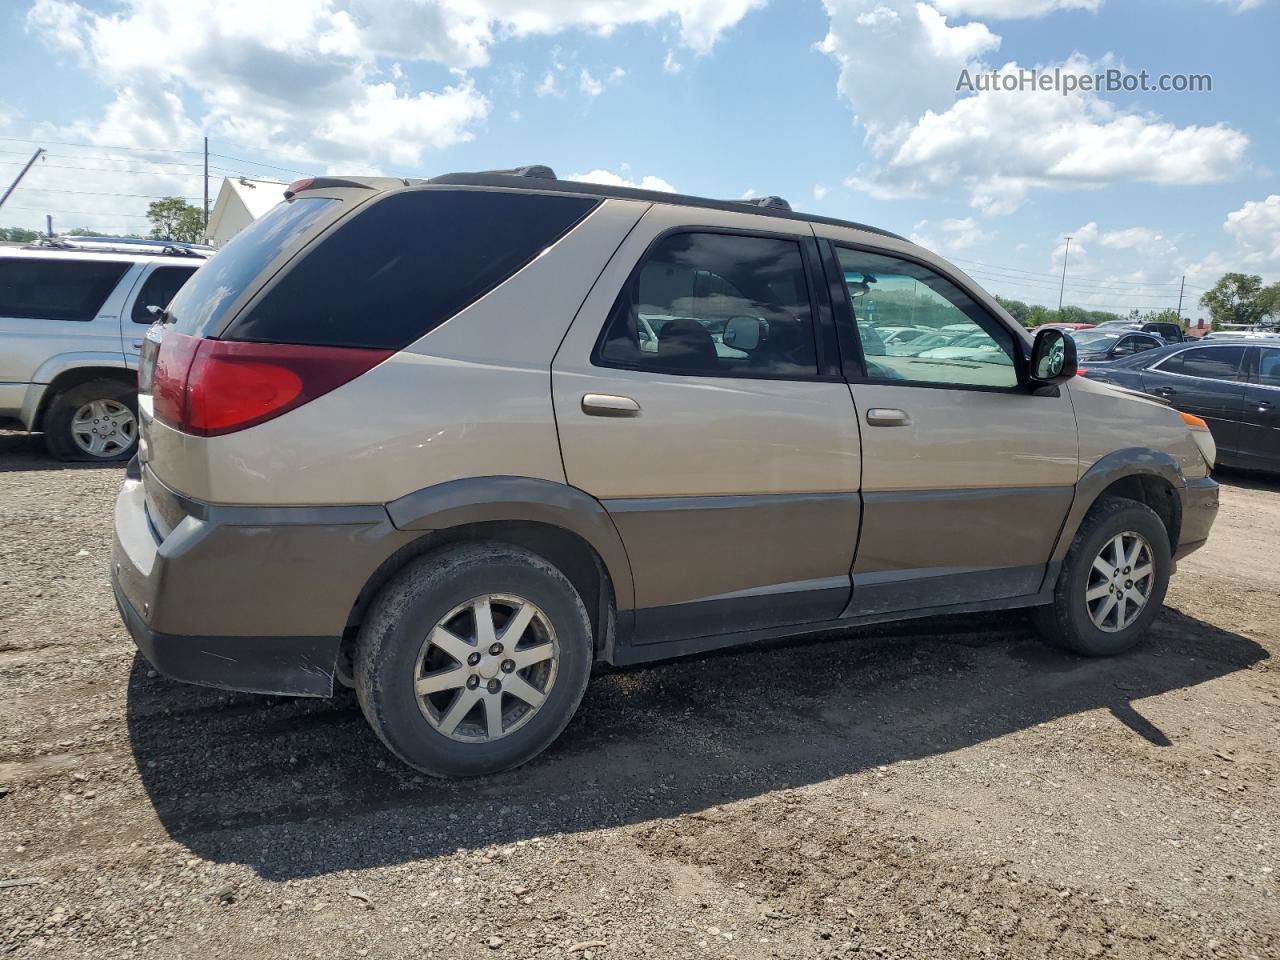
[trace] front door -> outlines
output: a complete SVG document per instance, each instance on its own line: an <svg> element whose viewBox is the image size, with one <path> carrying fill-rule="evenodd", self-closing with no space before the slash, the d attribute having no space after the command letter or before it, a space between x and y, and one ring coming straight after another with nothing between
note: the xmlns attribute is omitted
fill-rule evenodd
<svg viewBox="0 0 1280 960"><path fill-rule="evenodd" d="M576 318L553 364L553 394L567 481L602 501L619 530L632 566L635 596L618 598L620 609L634 608L634 643L660 642L835 619L846 606L859 519L860 442L850 394L820 333L830 313L815 291L820 268L812 235L778 234L778 220L731 212L698 211L699 227L683 226L688 211L656 205L644 216L614 257Z"/></svg>
<svg viewBox="0 0 1280 960"><path fill-rule="evenodd" d="M1143 371L1142 382L1144 391L1168 400L1175 409L1201 417L1206 421L1215 440L1220 460L1227 462L1241 462L1241 423L1244 417L1245 369L1246 345L1205 344L1174 353Z"/></svg>
<svg viewBox="0 0 1280 960"><path fill-rule="evenodd" d="M196 266L152 265L136 285L136 292L126 304L120 315L120 333L122 350L129 368L136 369L139 363L143 341L147 328L158 319L157 311L166 308L176 293L197 268Z"/></svg>
<svg viewBox="0 0 1280 960"><path fill-rule="evenodd" d="M1080 460L1075 418L1067 389L1046 389L1035 395L1019 383L1019 336L958 284L924 263L883 252L837 245L827 261L843 294L839 308L852 315L845 328L854 331L866 376L850 378L863 436L863 526L855 564L852 614L872 615L1026 596L1039 590L1057 536L1073 498ZM877 328L907 325L929 331L908 343L886 342Z"/></svg>
<svg viewBox="0 0 1280 960"><path fill-rule="evenodd" d="M1258 351L1255 367L1245 387L1244 409L1240 427L1240 450L1242 462L1260 469L1280 472L1280 347L1261 347Z"/></svg>

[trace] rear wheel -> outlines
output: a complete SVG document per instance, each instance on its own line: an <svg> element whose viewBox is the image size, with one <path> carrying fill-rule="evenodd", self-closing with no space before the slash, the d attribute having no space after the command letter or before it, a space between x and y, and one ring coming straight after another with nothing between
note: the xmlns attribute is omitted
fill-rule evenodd
<svg viewBox="0 0 1280 960"><path fill-rule="evenodd" d="M122 381L104 378L89 381L59 393L53 398L42 422L46 447L51 455L61 460L96 461L108 462L126 460L133 456L138 443L138 422L136 389Z"/></svg>
<svg viewBox="0 0 1280 960"><path fill-rule="evenodd" d="M396 576L377 597L361 630L355 658L355 686L365 716L382 741L405 762L426 773L438 776L472 776L507 770L531 759L556 740L577 709L589 678L593 649L590 623L578 594L559 570L538 555L504 544L484 543L453 547L422 557Z"/></svg>
<svg viewBox="0 0 1280 960"><path fill-rule="evenodd" d="M1058 646L1089 656L1106 656L1128 651L1142 639L1163 602L1172 565L1168 532L1159 517L1148 506L1129 499L1109 498L1095 505L1084 521L1063 562L1051 604L1034 609L1035 622L1046 640Z"/></svg>

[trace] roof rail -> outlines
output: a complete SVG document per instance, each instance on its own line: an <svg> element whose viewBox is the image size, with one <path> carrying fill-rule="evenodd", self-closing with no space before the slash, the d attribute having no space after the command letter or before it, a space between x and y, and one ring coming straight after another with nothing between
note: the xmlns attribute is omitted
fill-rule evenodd
<svg viewBox="0 0 1280 960"><path fill-rule="evenodd" d="M124 237L65 235L38 238L25 245L23 249L35 249L76 252L117 253L123 254L206 258L213 255L214 249L208 245L171 241Z"/></svg>
<svg viewBox="0 0 1280 960"><path fill-rule="evenodd" d="M787 211L792 211L792 207L788 201L780 197L771 195L771 196L741 198L725 202L741 203L747 205L768 209L775 209Z"/></svg>
<svg viewBox="0 0 1280 960"><path fill-rule="evenodd" d="M547 165L533 164L509 169L478 171L478 175L498 175L553 180L558 179L553 169Z"/></svg>

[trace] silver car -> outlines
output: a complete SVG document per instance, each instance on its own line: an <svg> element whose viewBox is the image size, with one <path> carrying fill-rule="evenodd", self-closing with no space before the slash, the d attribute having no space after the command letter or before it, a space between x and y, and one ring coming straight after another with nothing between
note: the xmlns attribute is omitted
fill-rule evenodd
<svg viewBox="0 0 1280 960"><path fill-rule="evenodd" d="M121 614L141 650L160 672L181 680L261 693L330 696L336 681L354 686L367 719L389 750L431 775L488 774L526 762L555 741L577 709L595 663L632 664L764 640L935 614L1031 607L1047 640L1087 656L1119 653L1139 642L1161 605L1174 560L1204 544L1217 509L1213 442L1202 421L1154 400L1075 377L1074 344L1057 329L1031 337L987 293L954 266L903 238L872 227L794 212L781 201L722 201L562 181L540 168L416 180L323 177L292 184L283 204L239 234L183 287L147 338L140 379L141 444L118 497L111 574ZM987 343L961 359L863 354L873 333L861 305L874 280L878 290L919 290L911 298L877 295L880 322L927 309L932 324Z"/></svg>
<svg viewBox="0 0 1280 960"><path fill-rule="evenodd" d="M128 460L137 447L136 370L145 331L170 299L212 251L195 246L120 238L66 237L37 242L24 248L0 247L0 421L27 431L42 432L49 452L60 459L97 461Z"/></svg>

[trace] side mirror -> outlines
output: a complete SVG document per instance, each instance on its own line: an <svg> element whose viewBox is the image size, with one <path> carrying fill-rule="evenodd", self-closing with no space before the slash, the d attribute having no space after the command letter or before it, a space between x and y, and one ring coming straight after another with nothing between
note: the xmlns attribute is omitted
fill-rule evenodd
<svg viewBox="0 0 1280 960"><path fill-rule="evenodd" d="M1046 385L1063 383L1077 374L1077 352L1074 340L1062 331L1057 329L1040 329L1035 337L1032 349L1030 367L1030 378L1035 384Z"/></svg>
<svg viewBox="0 0 1280 960"><path fill-rule="evenodd" d="M761 328L761 323L758 318L746 316L734 316L728 320L723 335L723 342L728 346L749 352L755 350L759 344Z"/></svg>

